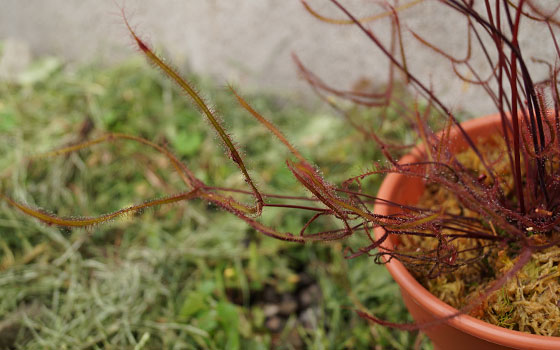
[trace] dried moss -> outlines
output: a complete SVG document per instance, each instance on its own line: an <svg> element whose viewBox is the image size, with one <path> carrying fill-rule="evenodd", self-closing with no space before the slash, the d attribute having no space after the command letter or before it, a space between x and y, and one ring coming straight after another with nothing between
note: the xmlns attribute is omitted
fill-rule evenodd
<svg viewBox="0 0 560 350"><path fill-rule="evenodd" d="M495 292L478 307L470 312L472 316L490 323L509 329L546 336L560 336L560 246L554 246L533 254L531 260L499 290ZM460 309L482 294L496 278L501 276L513 266L516 259L511 247L506 246L499 250L486 248L485 258L473 264L463 266L452 272L443 274L431 279L417 272L413 272L416 278L433 294L448 304ZM449 212L472 216L478 215L462 207L453 194L437 185L429 184L418 204L423 207L439 208L443 207ZM507 180L503 187L505 193L512 192L513 180L509 181L510 175L507 159L494 140L485 143L482 149L497 172ZM438 243L436 239L415 237L408 237L402 241L402 249L411 250L421 247L428 250L435 249ZM482 171L482 166L472 151L467 151L457 156L464 165L475 171ZM478 242L474 239L459 238L453 241L458 250L474 248ZM463 253L463 259L480 255L480 250ZM553 232L554 239L560 239L560 232ZM487 223L490 231L491 223Z"/></svg>

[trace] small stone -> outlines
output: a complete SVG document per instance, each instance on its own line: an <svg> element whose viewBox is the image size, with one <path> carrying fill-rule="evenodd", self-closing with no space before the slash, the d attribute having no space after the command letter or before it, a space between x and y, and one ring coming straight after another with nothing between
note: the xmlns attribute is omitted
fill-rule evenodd
<svg viewBox="0 0 560 350"><path fill-rule="evenodd" d="M311 308L306 308L301 314L299 318L301 323L305 329L316 329L317 327L317 319L316 312Z"/></svg>
<svg viewBox="0 0 560 350"><path fill-rule="evenodd" d="M277 302L279 299L277 292L271 287L267 285L268 286L265 286L263 293L263 301L266 302L270 303Z"/></svg>
<svg viewBox="0 0 560 350"><path fill-rule="evenodd" d="M265 324L267 328L268 329L272 332L277 332L281 330L283 326L283 322L281 318L276 316L275 316L268 319Z"/></svg>
<svg viewBox="0 0 560 350"><path fill-rule="evenodd" d="M287 341L291 346L292 347L296 349L303 349L304 345L303 341L300 336L298 330L294 327L290 332L287 338Z"/></svg>
<svg viewBox="0 0 560 350"><path fill-rule="evenodd" d="M276 315L277 313L278 315L279 309L280 309L278 305L274 304L265 304L263 308L263 312L266 317L271 317Z"/></svg>
<svg viewBox="0 0 560 350"><path fill-rule="evenodd" d="M310 306L313 300L311 294L306 290L305 290L300 293L299 299L302 306L302 307L306 307Z"/></svg>
<svg viewBox="0 0 560 350"><path fill-rule="evenodd" d="M300 273L299 276L299 285L302 287L306 287L314 283L315 281L309 274L305 273Z"/></svg>
<svg viewBox="0 0 560 350"><path fill-rule="evenodd" d="M288 294L287 294L283 296L282 301L280 304L279 309L280 314L285 315L289 315L293 313L297 310L298 306L298 304L294 297Z"/></svg>
<svg viewBox="0 0 560 350"><path fill-rule="evenodd" d="M311 286L305 289L300 293L299 298L300 303L303 308L310 306L310 305L318 303L321 294L320 291L319 287L316 285L311 285Z"/></svg>

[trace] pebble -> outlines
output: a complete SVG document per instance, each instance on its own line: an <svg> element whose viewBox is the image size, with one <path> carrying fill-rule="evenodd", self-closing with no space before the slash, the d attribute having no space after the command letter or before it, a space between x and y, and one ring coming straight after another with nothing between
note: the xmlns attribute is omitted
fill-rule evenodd
<svg viewBox="0 0 560 350"><path fill-rule="evenodd" d="M297 302L293 296L289 294L285 294L284 296L283 294L282 300L279 306L279 313L283 315L289 315L293 313L297 310L298 306Z"/></svg>
<svg viewBox="0 0 560 350"><path fill-rule="evenodd" d="M317 327L317 316L315 311L311 308L308 308L302 312L299 318L301 323L305 329L316 329Z"/></svg>
<svg viewBox="0 0 560 350"><path fill-rule="evenodd" d="M265 324L266 327L272 332L276 332L280 331L283 327L283 325L284 321L279 317L275 316L268 319L267 320Z"/></svg>
<svg viewBox="0 0 560 350"><path fill-rule="evenodd" d="M271 317L276 315L277 313L278 315L279 309L280 309L278 305L274 304L265 304L263 308L263 312L266 317Z"/></svg>
<svg viewBox="0 0 560 350"><path fill-rule="evenodd" d="M304 308L308 307L313 304L316 304L319 300L321 293L319 287L316 285L312 285L302 291L299 296L299 300L302 308Z"/></svg>

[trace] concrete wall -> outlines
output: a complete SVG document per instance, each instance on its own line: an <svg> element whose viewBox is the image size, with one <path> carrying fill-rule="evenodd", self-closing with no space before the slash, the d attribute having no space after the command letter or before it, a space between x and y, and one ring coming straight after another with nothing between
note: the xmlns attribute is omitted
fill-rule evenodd
<svg viewBox="0 0 560 350"><path fill-rule="evenodd" d="M191 70L215 76L220 81L230 81L249 89L264 88L301 94L309 90L298 77L290 56L292 52L297 53L305 63L328 82L342 88L348 88L358 79L364 77L381 84L386 78L387 61L355 26L335 26L319 22L305 11L299 0L127 0L126 5L128 16L136 29L183 71ZM136 53L123 25L118 6L111 0L0 0L0 40L15 39L28 43L34 55L58 55L73 61L100 61L110 63ZM467 108L475 113L491 112L493 108L472 86L468 86L452 77L450 64L433 53L423 49L414 41L410 41L407 50L410 68L435 89L454 108ZM433 0L427 1L401 13L402 21L438 45L461 57L465 51L464 36L465 20ZM527 24L527 34L523 42L530 54L539 57L551 57L554 53L552 45L540 41L547 34ZM347 2L356 15L363 16L382 11L375 1L353 0ZM323 14L344 19L343 14L326 0L308 0L310 4ZM386 18L370 26L380 37L387 38L389 34ZM481 58L474 64L485 64Z"/></svg>

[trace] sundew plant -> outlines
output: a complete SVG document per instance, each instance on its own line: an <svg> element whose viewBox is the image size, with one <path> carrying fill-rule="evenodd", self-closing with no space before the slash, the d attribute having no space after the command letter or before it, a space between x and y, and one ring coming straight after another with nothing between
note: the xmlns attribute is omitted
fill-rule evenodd
<svg viewBox="0 0 560 350"><path fill-rule="evenodd" d="M463 16L467 34L454 39L462 42L466 50L465 57L456 57L446 52L402 23L399 13L422 2L383 2L384 13L358 19L341 1L331 0L332 5L340 10L340 17L332 18L323 15L302 0L302 8L319 20L336 25L352 25L386 56L390 64L387 73L388 83L383 91L346 90L329 86L294 55L295 65L314 91L384 153L387 162L372 162L372 168L335 185L289 141L291 135L286 135L263 116L233 87L229 87L233 98L290 151L290 157L284 161L292 176L309 192L307 197L262 192L254 176L260 169L250 169L234 139L224 127L220 116L195 88L157 54L134 30L123 11L124 22L139 51L149 62L177 85L199 110L225 149L227 158L237 166L246 183L247 188L230 188L211 186L203 181L167 147L137 136L114 133L53 151L46 156L61 156L105 142L137 142L155 150L167 158L186 186L186 191L151 200L96 217L60 217L24 204L3 193L0 197L16 209L47 224L68 227L91 227L128 214L135 214L147 208L185 201L202 200L229 212L257 231L272 238L298 243L344 240L351 236L362 236L368 243L364 246L347 250L346 258L370 256L379 263L396 258L412 269L423 270L432 278L485 258L489 249L505 249L515 258L515 263L475 300L460 312L465 312L486 298L520 270L534 253L559 245L560 203L560 179L557 165L560 154L560 129L558 80L560 51L555 34L560 26L559 6L544 9L539 1L441 0L437 4ZM408 61L414 59L402 38L407 31L432 54L446 58L460 80L484 90L500 115L507 173L488 159L480 147L462 128L455 114L434 92L429 83L421 80L409 69ZM478 215L474 217L447 212L444 208L436 209L391 202L363 190L361 184L367 177L396 173L423 178L426 184L437 184L450 192L463 207ZM348 111L348 102L378 110L381 116L389 108L398 110L401 117L417 136L417 142L411 145L395 145L376 133L365 121L354 118ZM556 54L552 62L525 56L518 40L526 22L533 22L542 27L543 45L553 45ZM261 214L271 208L308 212L309 219L299 232L281 232L258 221ZM376 250L388 237L417 236L437 239L437 248L411 252L404 250ZM450 150L450 131L456 129L482 166L480 172L469 169ZM405 164L397 162L397 156L416 144L422 144L425 158L418 162ZM380 38L367 24L380 18L389 19L391 26L390 38ZM399 208L400 214L388 216L375 214L372 208L374 203L384 203ZM331 217L337 224L325 231L314 230L316 222ZM547 77L536 80L530 70L536 65L547 67ZM404 87L416 96L413 104L406 101L398 91ZM476 241L476 248L463 249L455 242L466 239ZM482 58L486 65L481 71L472 61ZM384 322L362 311L361 315L375 322ZM379 227L385 233L376 239L372 232ZM433 120L442 130L433 131Z"/></svg>

